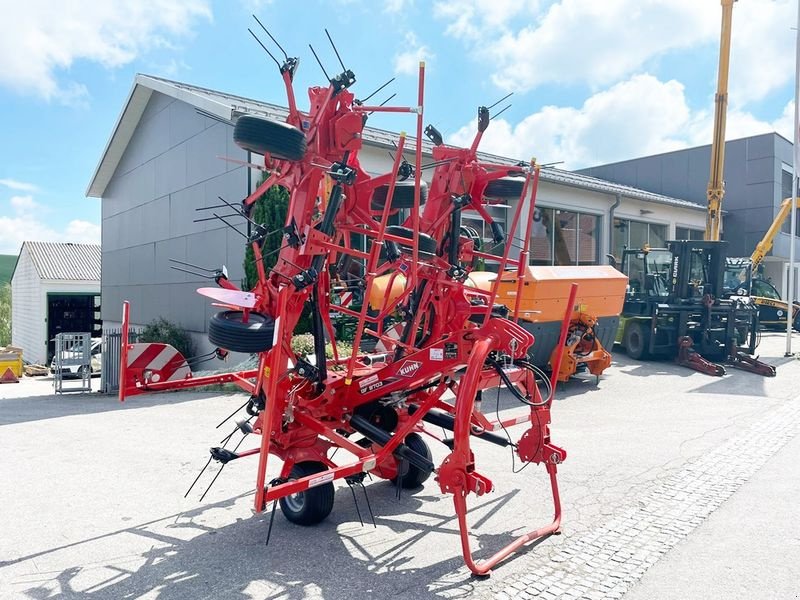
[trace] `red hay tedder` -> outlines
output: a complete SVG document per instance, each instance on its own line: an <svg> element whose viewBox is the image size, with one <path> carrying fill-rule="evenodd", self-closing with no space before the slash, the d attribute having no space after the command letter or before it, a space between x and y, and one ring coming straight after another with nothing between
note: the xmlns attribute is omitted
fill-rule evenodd
<svg viewBox="0 0 800 600"><path fill-rule="evenodd" d="M220 287L197 290L225 308L209 321L209 340L221 350L258 354L255 370L200 377L193 376L180 353L162 344L128 344L129 305L124 306L120 399L147 392L233 382L250 395L247 420L238 421L238 430L260 436L260 447L244 452L212 447L210 456L223 464L250 455L257 456L255 511L264 511L271 502L278 501L287 520L309 526L324 520L333 508L335 479L361 485L368 473L409 489L420 486L433 472L442 492L453 496L465 562L473 573L483 575L526 543L559 530L561 511L556 473L567 452L550 443L550 408L577 287L573 283L550 380L525 358L535 338L518 324L519 303L512 309L496 304L500 277L486 290L470 284L469 274L481 258L499 261L498 271L516 274L519 300L525 280L532 213L539 176L538 165L495 165L478 160L477 149L490 120L489 109L479 108L476 138L469 149L446 146L433 126L424 131L434 145L430 186L422 180L424 64L420 64L416 107L370 106L356 99L350 89L356 80L346 67L324 87L310 87L308 112L298 110L292 83L298 60L287 57L279 66L287 92L289 113L285 123L245 114L235 123L234 139L241 148L263 156L267 178L243 203L243 216L270 186L279 185L291 191L288 213L276 266L267 272L262 261L262 244L270 233L255 224L249 239L256 257L258 281L251 291L241 291L220 271L214 276ZM523 462L543 463L550 477L555 514L552 523L518 537L492 557L478 562L473 558L468 535L467 496L493 492L493 482L479 472L471 444L473 436L512 449ZM407 137L400 133L391 172L371 177L358 163L366 117L375 111L416 114L415 164L402 160ZM512 259L508 241L501 257L480 251L478 242L461 227L461 213L475 211L490 225L496 241L502 243L506 235L485 209L494 190L517 196L511 232L525 219L528 225L517 257ZM483 390L504 386L527 408L525 416L496 421L483 414L477 401ZM302 357L291 350L293 332L305 305L311 308L315 354ZM453 431L449 454L437 467L423 436L427 423ZM357 320L353 350L346 355L338 351L330 314L337 311ZM352 287L354 277L364 294L360 311L332 301L337 289ZM272 455L283 461L280 476L267 482L267 465ZM495 432L513 425L527 426L516 442ZM380 343L381 355L360 352L368 336ZM332 452L341 447L355 458L343 464L333 461ZM410 214L403 225L388 226L389 218L402 209ZM357 235L367 239L364 252L350 243ZM333 345L333 359L325 359L326 340Z"/></svg>

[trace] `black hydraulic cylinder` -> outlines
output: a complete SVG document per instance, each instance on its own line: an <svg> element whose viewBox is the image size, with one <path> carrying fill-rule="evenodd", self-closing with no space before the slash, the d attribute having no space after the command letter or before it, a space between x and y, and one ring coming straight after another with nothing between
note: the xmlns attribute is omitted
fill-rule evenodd
<svg viewBox="0 0 800 600"><path fill-rule="evenodd" d="M461 208L457 205L455 205L451 214L450 235L448 253L448 260L451 265L457 266L458 262L458 248L460 239L461 219Z"/></svg>
<svg viewBox="0 0 800 600"><path fill-rule="evenodd" d="M350 425L357 431L372 441L380 445L385 446L393 438L392 434L372 424L365 418L359 415L353 415L350 419ZM393 453L398 458L404 459L421 470L428 472L434 471L434 465L430 460L414 451L406 445L402 443L397 446Z"/></svg>
<svg viewBox="0 0 800 600"><path fill-rule="evenodd" d="M449 431L454 431L454 417L438 410L431 410L421 418L423 420L433 425L441 427ZM507 447L510 443L506 437L500 436L490 432L475 433L471 432L473 436L502 447ZM409 414L413 414L418 408L412 404L409 408Z"/></svg>

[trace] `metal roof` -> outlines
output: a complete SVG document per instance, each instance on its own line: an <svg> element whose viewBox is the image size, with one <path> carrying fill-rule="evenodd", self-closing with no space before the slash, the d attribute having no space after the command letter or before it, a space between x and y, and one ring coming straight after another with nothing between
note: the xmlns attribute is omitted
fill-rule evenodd
<svg viewBox="0 0 800 600"><path fill-rule="evenodd" d="M193 105L200 112L219 119L231 121L240 114L258 114L282 120L286 118L289 109L281 106L223 92L153 76L136 74L134 85L125 106L118 120L87 190L87 197L102 197L146 106L153 91L161 93ZM580 174L555 168L542 168L540 180L640 200L696 210L706 211L704 207L689 201L670 197ZM365 126L362 139L368 144L393 149L398 133ZM479 157L488 161L501 164L519 164L520 160L478 152ZM422 140L423 153L430 155L434 145L427 140ZM416 144L415 137L407 137L407 143L410 148Z"/></svg>
<svg viewBox="0 0 800 600"><path fill-rule="evenodd" d="M101 246L97 244L87 244L27 241L23 243L20 255L27 250L41 280L85 281L100 281L101 271Z"/></svg>

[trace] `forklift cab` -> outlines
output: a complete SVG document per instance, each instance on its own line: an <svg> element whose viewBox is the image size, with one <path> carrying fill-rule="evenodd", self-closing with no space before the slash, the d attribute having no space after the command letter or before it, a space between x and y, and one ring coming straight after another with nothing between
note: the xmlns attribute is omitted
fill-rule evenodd
<svg viewBox="0 0 800 600"><path fill-rule="evenodd" d="M669 250L645 248L636 250L624 250L622 259L621 270L629 279L625 302L624 313L646 315L652 302L664 302L669 295L669 272L672 256Z"/></svg>
<svg viewBox="0 0 800 600"><path fill-rule="evenodd" d="M621 271L629 277L629 286L626 298L626 310L633 309L635 305L642 305L641 315L646 313L645 306L652 302L686 303L717 302L723 289L726 242L680 241L669 241L667 249L646 247L638 250L624 250Z"/></svg>

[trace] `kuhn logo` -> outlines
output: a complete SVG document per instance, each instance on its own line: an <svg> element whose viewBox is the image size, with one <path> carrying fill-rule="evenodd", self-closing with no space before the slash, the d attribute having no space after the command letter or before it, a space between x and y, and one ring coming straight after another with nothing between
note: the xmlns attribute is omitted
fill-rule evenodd
<svg viewBox="0 0 800 600"><path fill-rule="evenodd" d="M401 366L398 372L399 375L405 377L412 377L416 372L422 366L421 362L409 360L406 360Z"/></svg>

